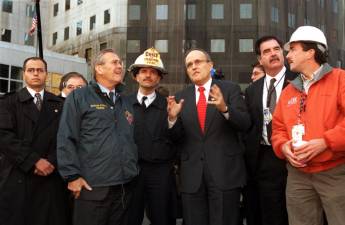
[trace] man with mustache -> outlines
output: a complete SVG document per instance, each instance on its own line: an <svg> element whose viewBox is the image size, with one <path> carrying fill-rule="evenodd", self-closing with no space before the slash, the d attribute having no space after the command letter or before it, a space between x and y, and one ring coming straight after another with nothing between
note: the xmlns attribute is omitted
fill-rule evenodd
<svg viewBox="0 0 345 225"><path fill-rule="evenodd" d="M310 26L301 26L292 35L289 42L284 45L285 50L289 51L287 57L291 70L300 73L298 77L292 81L282 94L273 118L273 125L272 144L276 155L280 158L287 161L288 176L286 193L289 225L305 225L310 224L323 225L323 209L326 215L329 224L334 225L344 224L345 218L345 137L345 71L337 68L333 68L327 63L328 47L326 37L320 29Z"/></svg>
<svg viewBox="0 0 345 225"><path fill-rule="evenodd" d="M183 126L184 134L178 147L181 155L180 170L183 211L183 220L186 225L238 225L239 219L240 194L241 188L245 183L245 167L242 148L237 132L245 132L250 126L250 119L238 85L228 81L212 79L211 74L213 63L209 54L201 49L192 49L186 53L185 64L188 75L193 84L176 94L177 103L174 96L169 96L168 103L169 120L172 126L174 122Z"/></svg>
<svg viewBox="0 0 345 225"><path fill-rule="evenodd" d="M128 225L141 225L143 220L145 206L146 208L148 217L152 225L175 225L177 221L173 217L173 204L172 193L176 193L176 186L173 171L173 165L176 154L176 149L173 145L173 134L175 126L171 129L168 129L167 99L156 91L160 81L167 72L160 57L159 51L151 47L138 57L128 70L139 85L138 91L129 97L134 109L134 117L135 121L134 132L135 141L138 147L140 172L137 181L131 205L129 211L130 216Z"/></svg>
<svg viewBox="0 0 345 225"><path fill-rule="evenodd" d="M284 65L284 59L282 46L282 42L275 36L264 36L257 40L255 47L255 51L259 62L263 67L265 72L265 76L254 82L245 90L245 100L251 116L252 125L250 130L245 137L247 171L248 173L248 181L244 191L245 212L248 225L288 225L287 213L285 203L285 192L287 172L285 166L285 162L275 156L270 142L272 128L271 125L271 119L274 111L274 107L284 87L288 84L288 80L294 79L297 75L290 72Z"/></svg>

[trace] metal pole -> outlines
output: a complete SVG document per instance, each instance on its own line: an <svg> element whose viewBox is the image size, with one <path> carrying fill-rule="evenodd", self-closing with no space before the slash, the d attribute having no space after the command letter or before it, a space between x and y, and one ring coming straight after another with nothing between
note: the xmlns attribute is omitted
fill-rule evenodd
<svg viewBox="0 0 345 225"><path fill-rule="evenodd" d="M44 58L43 55L42 37L41 24L40 7L40 0L36 0L35 5L37 20L37 34L39 49L39 57L43 59Z"/></svg>

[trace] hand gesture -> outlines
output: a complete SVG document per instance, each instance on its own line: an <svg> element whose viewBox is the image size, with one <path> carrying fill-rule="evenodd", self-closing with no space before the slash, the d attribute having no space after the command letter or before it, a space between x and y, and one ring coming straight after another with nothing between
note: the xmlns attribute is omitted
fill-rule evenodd
<svg viewBox="0 0 345 225"><path fill-rule="evenodd" d="M282 148L282 152L285 156L286 158L292 166L297 167L304 167L307 165L304 163L299 161L298 157L296 156L292 150L292 145L291 147L292 141L291 139L290 141L288 141L284 144L283 144Z"/></svg>
<svg viewBox="0 0 345 225"><path fill-rule="evenodd" d="M218 110L219 111L223 113L227 111L227 106L224 100L223 95L220 88L215 84L211 86L210 93L209 92L210 97L208 103L209 104L214 105Z"/></svg>
<svg viewBox="0 0 345 225"><path fill-rule="evenodd" d="M183 105L184 100L182 98L179 102L178 104L176 101L175 96L170 96L168 97L167 98L167 103L168 118L170 122L176 121L178 114L181 112Z"/></svg>
<svg viewBox="0 0 345 225"><path fill-rule="evenodd" d="M85 180L81 177L79 177L79 178L75 180L68 183L68 188L72 193L75 199L79 198L82 188L84 188L90 191L92 190L92 189Z"/></svg>
<svg viewBox="0 0 345 225"><path fill-rule="evenodd" d="M322 138L318 139L313 139L307 142L303 145L294 149L294 153L300 162L305 163L306 163L312 159L316 156L323 152L327 147L325 140Z"/></svg>

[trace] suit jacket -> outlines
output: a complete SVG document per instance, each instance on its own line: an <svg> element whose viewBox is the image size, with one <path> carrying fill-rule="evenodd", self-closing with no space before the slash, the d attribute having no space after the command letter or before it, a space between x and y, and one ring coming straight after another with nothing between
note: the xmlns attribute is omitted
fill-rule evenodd
<svg viewBox="0 0 345 225"><path fill-rule="evenodd" d="M41 111L37 110L32 97L25 87L19 91L6 96L0 107L0 143L3 160L6 160L6 165L7 175L3 177L3 186L0 192L0 224L6 224L10 225L15 224L50 224L66 224L66 211L67 197L66 187L59 175L56 171L46 177L40 176L34 174L35 163L41 158L45 158L57 168L56 161L56 137L59 119L62 107L62 101L57 97L51 93L45 91Z"/></svg>
<svg viewBox="0 0 345 225"><path fill-rule="evenodd" d="M265 77L263 77L257 81L253 83L246 89L245 94L245 101L251 117L251 127L249 131L245 136L245 145L246 149L245 156L247 169L249 176L254 176L256 171L259 155L260 143L262 139L263 121L263 107L262 103L263 91ZM284 89L288 85L290 81L296 78L297 74L293 73L287 68L285 75L283 86Z"/></svg>
<svg viewBox="0 0 345 225"><path fill-rule="evenodd" d="M246 131L250 125L250 119L243 99L241 95L239 86L231 82L225 81L213 80L211 84L217 84L220 88L222 92L229 111L230 118L227 121L222 113L217 110L214 105L207 105L205 128L205 133L203 134L199 125L196 104L195 89L194 85L188 87L176 95L177 100L181 99L185 100L178 122L182 124L184 131L184 135L180 145L181 163L181 188L182 192L191 193L195 193L201 184L205 159L215 184L220 190L227 190L243 186L245 183L245 168L243 156L244 151L239 142L238 131Z"/></svg>

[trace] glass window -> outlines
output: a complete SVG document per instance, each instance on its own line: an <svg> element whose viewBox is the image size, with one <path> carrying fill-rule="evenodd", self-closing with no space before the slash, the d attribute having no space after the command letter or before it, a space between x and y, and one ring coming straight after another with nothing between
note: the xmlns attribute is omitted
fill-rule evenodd
<svg viewBox="0 0 345 225"><path fill-rule="evenodd" d="M26 7L26 16L33 18L32 17L34 16L35 12L35 6L33 5L27 4Z"/></svg>
<svg viewBox="0 0 345 225"><path fill-rule="evenodd" d="M76 25L76 34L77 36L82 34L82 21L78 21Z"/></svg>
<svg viewBox="0 0 345 225"><path fill-rule="evenodd" d="M211 52L217 53L218 51L218 53L221 52L225 52L225 40L223 39L211 39Z"/></svg>
<svg viewBox="0 0 345 225"><path fill-rule="evenodd" d="M168 5L156 5L156 19L159 20L167 20L168 18Z"/></svg>
<svg viewBox="0 0 345 225"><path fill-rule="evenodd" d="M83 3L83 0L77 0L77 5L79 5Z"/></svg>
<svg viewBox="0 0 345 225"><path fill-rule="evenodd" d="M57 41L58 35L58 34L59 33L55 32L54 31L52 41L52 45L55 45Z"/></svg>
<svg viewBox="0 0 345 225"><path fill-rule="evenodd" d="M312 25L310 23L310 19L308 18L304 18L304 25Z"/></svg>
<svg viewBox="0 0 345 225"><path fill-rule="evenodd" d="M22 80L22 69L21 67L11 66L11 79L20 80Z"/></svg>
<svg viewBox="0 0 345 225"><path fill-rule="evenodd" d="M11 79L10 84L10 90L8 91L16 91L22 88L23 86L23 82L19 81L12 81Z"/></svg>
<svg viewBox="0 0 345 225"><path fill-rule="evenodd" d="M140 20L141 16L140 7L140 5L130 5L129 8L129 12L128 19L131 20Z"/></svg>
<svg viewBox="0 0 345 225"><path fill-rule="evenodd" d="M54 3L53 9L53 13L54 17L57 16L58 12L58 7L59 9L58 4L57 2L55 5Z"/></svg>
<svg viewBox="0 0 345 225"><path fill-rule="evenodd" d="M5 79L9 78L9 65L4 64L0 64L0 78L7 78Z"/></svg>
<svg viewBox="0 0 345 225"><path fill-rule="evenodd" d="M109 10L105 10L104 13L104 24L108 24L110 21L110 10L108 9Z"/></svg>
<svg viewBox="0 0 345 225"><path fill-rule="evenodd" d="M332 5L333 11L334 13L338 13L338 0L332 0Z"/></svg>
<svg viewBox="0 0 345 225"><path fill-rule="evenodd" d="M69 10L70 8L70 0L65 0L65 11Z"/></svg>
<svg viewBox="0 0 345 225"><path fill-rule="evenodd" d="M214 19L224 19L224 4L212 4L212 11L211 18Z"/></svg>
<svg viewBox="0 0 345 225"><path fill-rule="evenodd" d="M100 51L106 49L107 47L107 42L103 42L105 43L101 43L100 46Z"/></svg>
<svg viewBox="0 0 345 225"><path fill-rule="evenodd" d="M278 8L273 6L272 5L271 12L271 21L278 23L279 21L279 15Z"/></svg>
<svg viewBox="0 0 345 225"><path fill-rule="evenodd" d="M127 43L127 52L130 53L139 53L140 51L140 40L128 40Z"/></svg>
<svg viewBox="0 0 345 225"><path fill-rule="evenodd" d="M239 39L239 52L253 52L253 39Z"/></svg>
<svg viewBox="0 0 345 225"><path fill-rule="evenodd" d="M93 30L95 28L96 22L96 15L92 15L94 16L90 17L90 26L89 24L90 28L89 26L90 30Z"/></svg>
<svg viewBox="0 0 345 225"><path fill-rule="evenodd" d="M92 48L87 48L85 51L85 58L87 62L87 63L91 63L92 53Z"/></svg>
<svg viewBox="0 0 345 225"><path fill-rule="evenodd" d="M196 19L196 4L187 4L187 13L186 11L187 18L188 20L192 20Z"/></svg>
<svg viewBox="0 0 345 225"><path fill-rule="evenodd" d="M12 13L13 7L13 2L10 0L3 0L2 3L2 10L3 12Z"/></svg>
<svg viewBox="0 0 345 225"><path fill-rule="evenodd" d="M155 44L154 44L156 49L161 53L168 53L168 40L155 40Z"/></svg>
<svg viewBox="0 0 345 225"><path fill-rule="evenodd" d="M321 2L319 3L321 8L324 8L324 0L318 0Z"/></svg>
<svg viewBox="0 0 345 225"><path fill-rule="evenodd" d="M1 41L7 42L11 42L11 30L7 29L1 29Z"/></svg>
<svg viewBox="0 0 345 225"><path fill-rule="evenodd" d="M7 93L8 91L8 81L10 80L4 79L0 79L0 92L3 93Z"/></svg>
<svg viewBox="0 0 345 225"><path fill-rule="evenodd" d="M69 38L69 27L65 27L64 30L64 40L68 40Z"/></svg>
<svg viewBox="0 0 345 225"><path fill-rule="evenodd" d="M251 19L252 17L252 4L250 3L246 4L240 4L240 19Z"/></svg>
<svg viewBox="0 0 345 225"><path fill-rule="evenodd" d="M295 19L295 14L291 13L288 13L288 26L291 28L295 28L295 25L296 21L295 23L296 17Z"/></svg>
<svg viewBox="0 0 345 225"><path fill-rule="evenodd" d="M25 45L34 46L34 36L27 33L25 33L24 39L24 43Z"/></svg>
<svg viewBox="0 0 345 225"><path fill-rule="evenodd" d="M321 24L320 27L321 30L325 33L326 33L326 28L325 24Z"/></svg>

